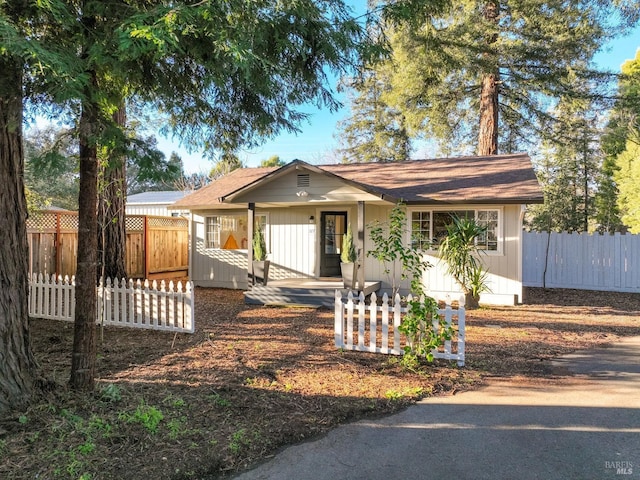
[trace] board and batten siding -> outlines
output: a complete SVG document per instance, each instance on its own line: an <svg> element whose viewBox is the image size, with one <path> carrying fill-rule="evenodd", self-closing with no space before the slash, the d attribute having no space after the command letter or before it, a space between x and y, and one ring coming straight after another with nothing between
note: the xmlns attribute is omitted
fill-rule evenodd
<svg viewBox="0 0 640 480"><path fill-rule="evenodd" d="M512 305L522 299L522 289L520 260L521 254L521 210L520 205L494 206L488 205L468 205L460 206L456 205L454 209L498 209L502 211L500 228L502 233L502 251L498 253L482 254L481 258L489 273L488 284L490 291L481 295L481 303ZM437 297L450 292L453 296L461 294L461 290L455 282L446 272L446 267L435 254L425 254L425 258L433 266L425 271L423 278L423 283L427 292ZM365 257L365 273L367 280L382 281L384 290L391 291L391 279L390 274L385 274L385 266L372 257ZM365 216L367 224L377 218L387 219L392 207L366 204ZM374 246L367 231L365 237L365 250L369 252ZM399 284L403 293L407 293L410 282L406 281ZM396 278L400 279L401 271L397 267Z"/></svg>
<svg viewBox="0 0 640 480"><path fill-rule="evenodd" d="M244 203L252 202L257 204L262 203L280 203L284 205L303 201L309 205L315 205L324 204L323 209L328 210L338 210L345 209L331 202L342 202L346 204L359 201L379 201L379 197L365 192L337 178L302 169L290 172L278 179L277 189L270 183L261 186L235 198L233 202ZM298 186L298 175L308 175L308 186ZM301 197L297 195L301 192L305 192L307 196Z"/></svg>
<svg viewBox="0 0 640 480"><path fill-rule="evenodd" d="M316 209L308 207L291 207L293 208L256 209L256 215L268 214L267 248L268 258L271 262L269 278L273 280L292 278L307 278L314 277L316 269L316 239L318 230ZM205 217L214 215L247 214L246 210L215 210L210 211L201 211L193 215L192 230L192 280L196 286L247 289L247 249L234 250L210 249L205 248Z"/></svg>
<svg viewBox="0 0 640 480"><path fill-rule="evenodd" d="M311 204L307 206L282 208L256 209L256 214L267 214L269 228L267 236L269 258L271 262L269 279L312 278L319 273L320 242L319 236L321 211L346 211L353 231L357 232L357 205L352 203L341 205ZM512 304L521 299L522 291L520 262L521 250L521 205L505 206L456 206L456 209L472 208L501 209L502 251L481 256L489 272L489 286L491 291L481 295L481 302L495 304ZM247 289L247 250L206 249L204 242L204 222L207 215L246 214L246 210L197 211L192 218L192 248L191 279L196 286ZM426 271L423 278L426 290L434 295L449 293L456 295L460 293L460 289L446 273L445 268L435 255L424 255L433 266ZM384 290L391 291L391 277L385 273L385 266L374 258L365 255L365 275L367 281L382 281ZM376 219L386 220L393 206L365 203L365 224L368 225ZM364 252L371 250L374 246L370 238L370 229L366 228ZM403 294L408 291L408 281L401 284ZM396 274L399 280L401 274L399 267Z"/></svg>

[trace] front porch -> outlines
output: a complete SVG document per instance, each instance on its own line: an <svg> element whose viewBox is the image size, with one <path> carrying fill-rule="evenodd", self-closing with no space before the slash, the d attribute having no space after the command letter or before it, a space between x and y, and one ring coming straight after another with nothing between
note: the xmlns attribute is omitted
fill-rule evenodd
<svg viewBox="0 0 640 480"><path fill-rule="evenodd" d="M292 279L270 280L267 285L255 285L249 290L244 293L246 303L261 305L298 305L321 306L333 308L335 301L335 290L341 290L345 296L348 291L343 288L342 278L293 278ZM377 292L381 287L381 281L365 281L364 295L369 295L373 292Z"/></svg>

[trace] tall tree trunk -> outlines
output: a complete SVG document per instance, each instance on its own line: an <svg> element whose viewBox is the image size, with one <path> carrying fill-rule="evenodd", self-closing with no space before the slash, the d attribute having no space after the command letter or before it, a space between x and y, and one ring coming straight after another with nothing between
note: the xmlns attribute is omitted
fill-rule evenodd
<svg viewBox="0 0 640 480"><path fill-rule="evenodd" d="M127 276L125 265L126 239L125 214L126 192L126 159L121 148L117 147L109 153L107 163L102 171L102 182L99 194L99 212L98 251L102 253L102 271L97 274L104 273L104 277L115 279L121 279ZM113 116L113 121L123 129L126 124L126 109L124 100Z"/></svg>
<svg viewBox="0 0 640 480"><path fill-rule="evenodd" d="M95 381L96 347L96 322L97 300L96 284L97 272L97 190L98 166L96 140L98 116L98 106L91 100L91 92L89 88L85 93L79 124L79 168L80 178L78 244L75 295L76 299L72 363L70 385L74 390L93 390ZM90 72L94 86L96 82L95 72Z"/></svg>
<svg viewBox="0 0 640 480"><path fill-rule="evenodd" d="M0 56L0 143L0 177L2 181L0 194L0 359L0 414L28 403L35 387L36 365L30 346L28 308L28 249L26 227L27 209L23 182L24 162L22 139L22 62L7 56Z"/></svg>
<svg viewBox="0 0 640 480"><path fill-rule="evenodd" d="M498 63L494 53L489 51L498 39L498 34L494 32L487 37L486 53L484 55L488 69L482 76L481 83L481 89L479 119L478 145L477 152L478 155L494 155L498 153L498 130L499 80ZM484 6L483 16L485 21L493 27L497 28L499 12L499 5L497 1L488 1Z"/></svg>

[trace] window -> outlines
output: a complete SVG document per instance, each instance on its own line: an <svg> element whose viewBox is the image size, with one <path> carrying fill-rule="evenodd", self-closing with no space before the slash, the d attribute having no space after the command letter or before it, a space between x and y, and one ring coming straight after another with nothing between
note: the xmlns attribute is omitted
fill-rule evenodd
<svg viewBox="0 0 640 480"><path fill-rule="evenodd" d="M487 226L487 231L482 237L477 239L476 243L479 249L497 252L501 251L500 234L500 209L471 209L469 210L412 210L411 215L411 245L415 248L425 250L436 250L440 242L447 234L447 226L451 224L454 218L475 218L478 224Z"/></svg>
<svg viewBox="0 0 640 480"><path fill-rule="evenodd" d="M427 211L413 211L411 217L411 246L416 249L423 250L429 250L431 241L431 226L430 224L431 212Z"/></svg>
<svg viewBox="0 0 640 480"><path fill-rule="evenodd" d="M224 215L210 216L205 218L205 248L214 249L225 249L229 250L244 249L248 248L247 216L239 214L233 214L229 215ZM261 228L268 248L269 243L267 223L267 214L255 214L255 221L256 228Z"/></svg>

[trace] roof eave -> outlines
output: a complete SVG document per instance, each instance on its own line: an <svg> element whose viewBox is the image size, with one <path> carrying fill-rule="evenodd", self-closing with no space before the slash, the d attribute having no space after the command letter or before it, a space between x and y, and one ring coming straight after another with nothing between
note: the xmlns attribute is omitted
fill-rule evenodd
<svg viewBox="0 0 640 480"><path fill-rule="evenodd" d="M224 196L219 198L220 203L232 203L235 198L254 189L263 184L273 180L288 173L290 170L303 168L315 173L335 178L366 193L379 197L381 200L396 203L400 200L369 188L361 183L351 180L319 167L307 163L301 160L294 160L286 165L257 179L250 183Z"/></svg>

